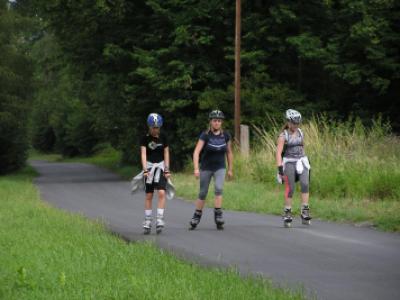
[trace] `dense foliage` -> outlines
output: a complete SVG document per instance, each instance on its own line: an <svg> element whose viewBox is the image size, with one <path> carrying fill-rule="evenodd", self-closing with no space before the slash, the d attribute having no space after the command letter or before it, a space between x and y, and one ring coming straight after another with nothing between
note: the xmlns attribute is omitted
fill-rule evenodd
<svg viewBox="0 0 400 300"><path fill-rule="evenodd" d="M7 1L0 0L0 174L15 170L24 165L26 159L26 155L29 143L27 137L27 124L32 88L32 65L26 53L26 41L21 33L23 28L28 24L26 19L20 17L8 9Z"/></svg>
<svg viewBox="0 0 400 300"><path fill-rule="evenodd" d="M206 126L208 110L218 107L228 115L227 128L232 127L233 105L234 37L235 2L224 0L117 0L111 1L19 0L13 5L20 14L31 17L40 23L31 48L31 55L36 64L37 89L32 126L33 142L36 148L47 151L55 149L67 155L90 154L104 142L124 151L124 161L138 160L138 137L146 130L144 121L147 114L156 111L166 117L165 130L170 133L175 166L182 166L199 133ZM242 1L242 121L265 126L269 117L279 117L288 106L297 109L307 116L323 111L328 112L331 117L340 120L352 115L359 116L367 126L373 116L379 114L390 120L395 131L400 130L396 97L400 92L399 72L400 64L400 2L392 0L290 1Z"/></svg>

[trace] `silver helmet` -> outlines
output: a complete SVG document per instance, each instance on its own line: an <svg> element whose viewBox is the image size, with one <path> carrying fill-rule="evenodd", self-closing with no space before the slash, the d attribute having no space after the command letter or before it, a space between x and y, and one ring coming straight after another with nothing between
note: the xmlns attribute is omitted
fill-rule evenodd
<svg viewBox="0 0 400 300"><path fill-rule="evenodd" d="M288 109L286 112L286 119L290 122L295 123L293 124L298 124L300 123L302 119L301 114L297 111L292 109Z"/></svg>

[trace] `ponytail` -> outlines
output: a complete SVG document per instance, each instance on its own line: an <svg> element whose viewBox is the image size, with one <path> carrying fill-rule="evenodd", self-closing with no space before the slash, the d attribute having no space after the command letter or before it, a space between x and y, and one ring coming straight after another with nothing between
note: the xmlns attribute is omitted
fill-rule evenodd
<svg viewBox="0 0 400 300"><path fill-rule="evenodd" d="M282 132L289 129L289 125L287 121L283 127L282 126L281 132Z"/></svg>

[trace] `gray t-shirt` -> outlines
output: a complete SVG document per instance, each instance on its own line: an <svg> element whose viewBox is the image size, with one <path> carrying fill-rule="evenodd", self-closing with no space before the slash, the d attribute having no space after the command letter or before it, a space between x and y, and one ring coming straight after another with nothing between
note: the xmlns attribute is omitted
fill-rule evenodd
<svg viewBox="0 0 400 300"><path fill-rule="evenodd" d="M300 130L299 129L293 134L288 130L286 130L287 134L286 136L285 131L280 134L280 137L283 137L285 140L285 144L283 152L283 157L290 158L294 158L296 159L305 156L304 152L303 137L303 136Z"/></svg>

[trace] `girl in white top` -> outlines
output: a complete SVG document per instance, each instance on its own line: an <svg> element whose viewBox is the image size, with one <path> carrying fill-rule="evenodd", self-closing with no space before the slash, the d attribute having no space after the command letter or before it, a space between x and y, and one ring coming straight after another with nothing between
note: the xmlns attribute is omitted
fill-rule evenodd
<svg viewBox="0 0 400 300"><path fill-rule="evenodd" d="M290 227L292 220L292 199L295 188L295 182L300 181L302 202L301 209L301 216L303 224L310 224L311 217L309 211L309 183L310 165L307 157L304 152L304 136L299 126L301 122L301 114L297 111L290 109L286 111L287 123L280 134L277 143L277 148L276 159L278 170L278 177L281 182L285 184L285 206L283 216L284 224L286 227Z"/></svg>

